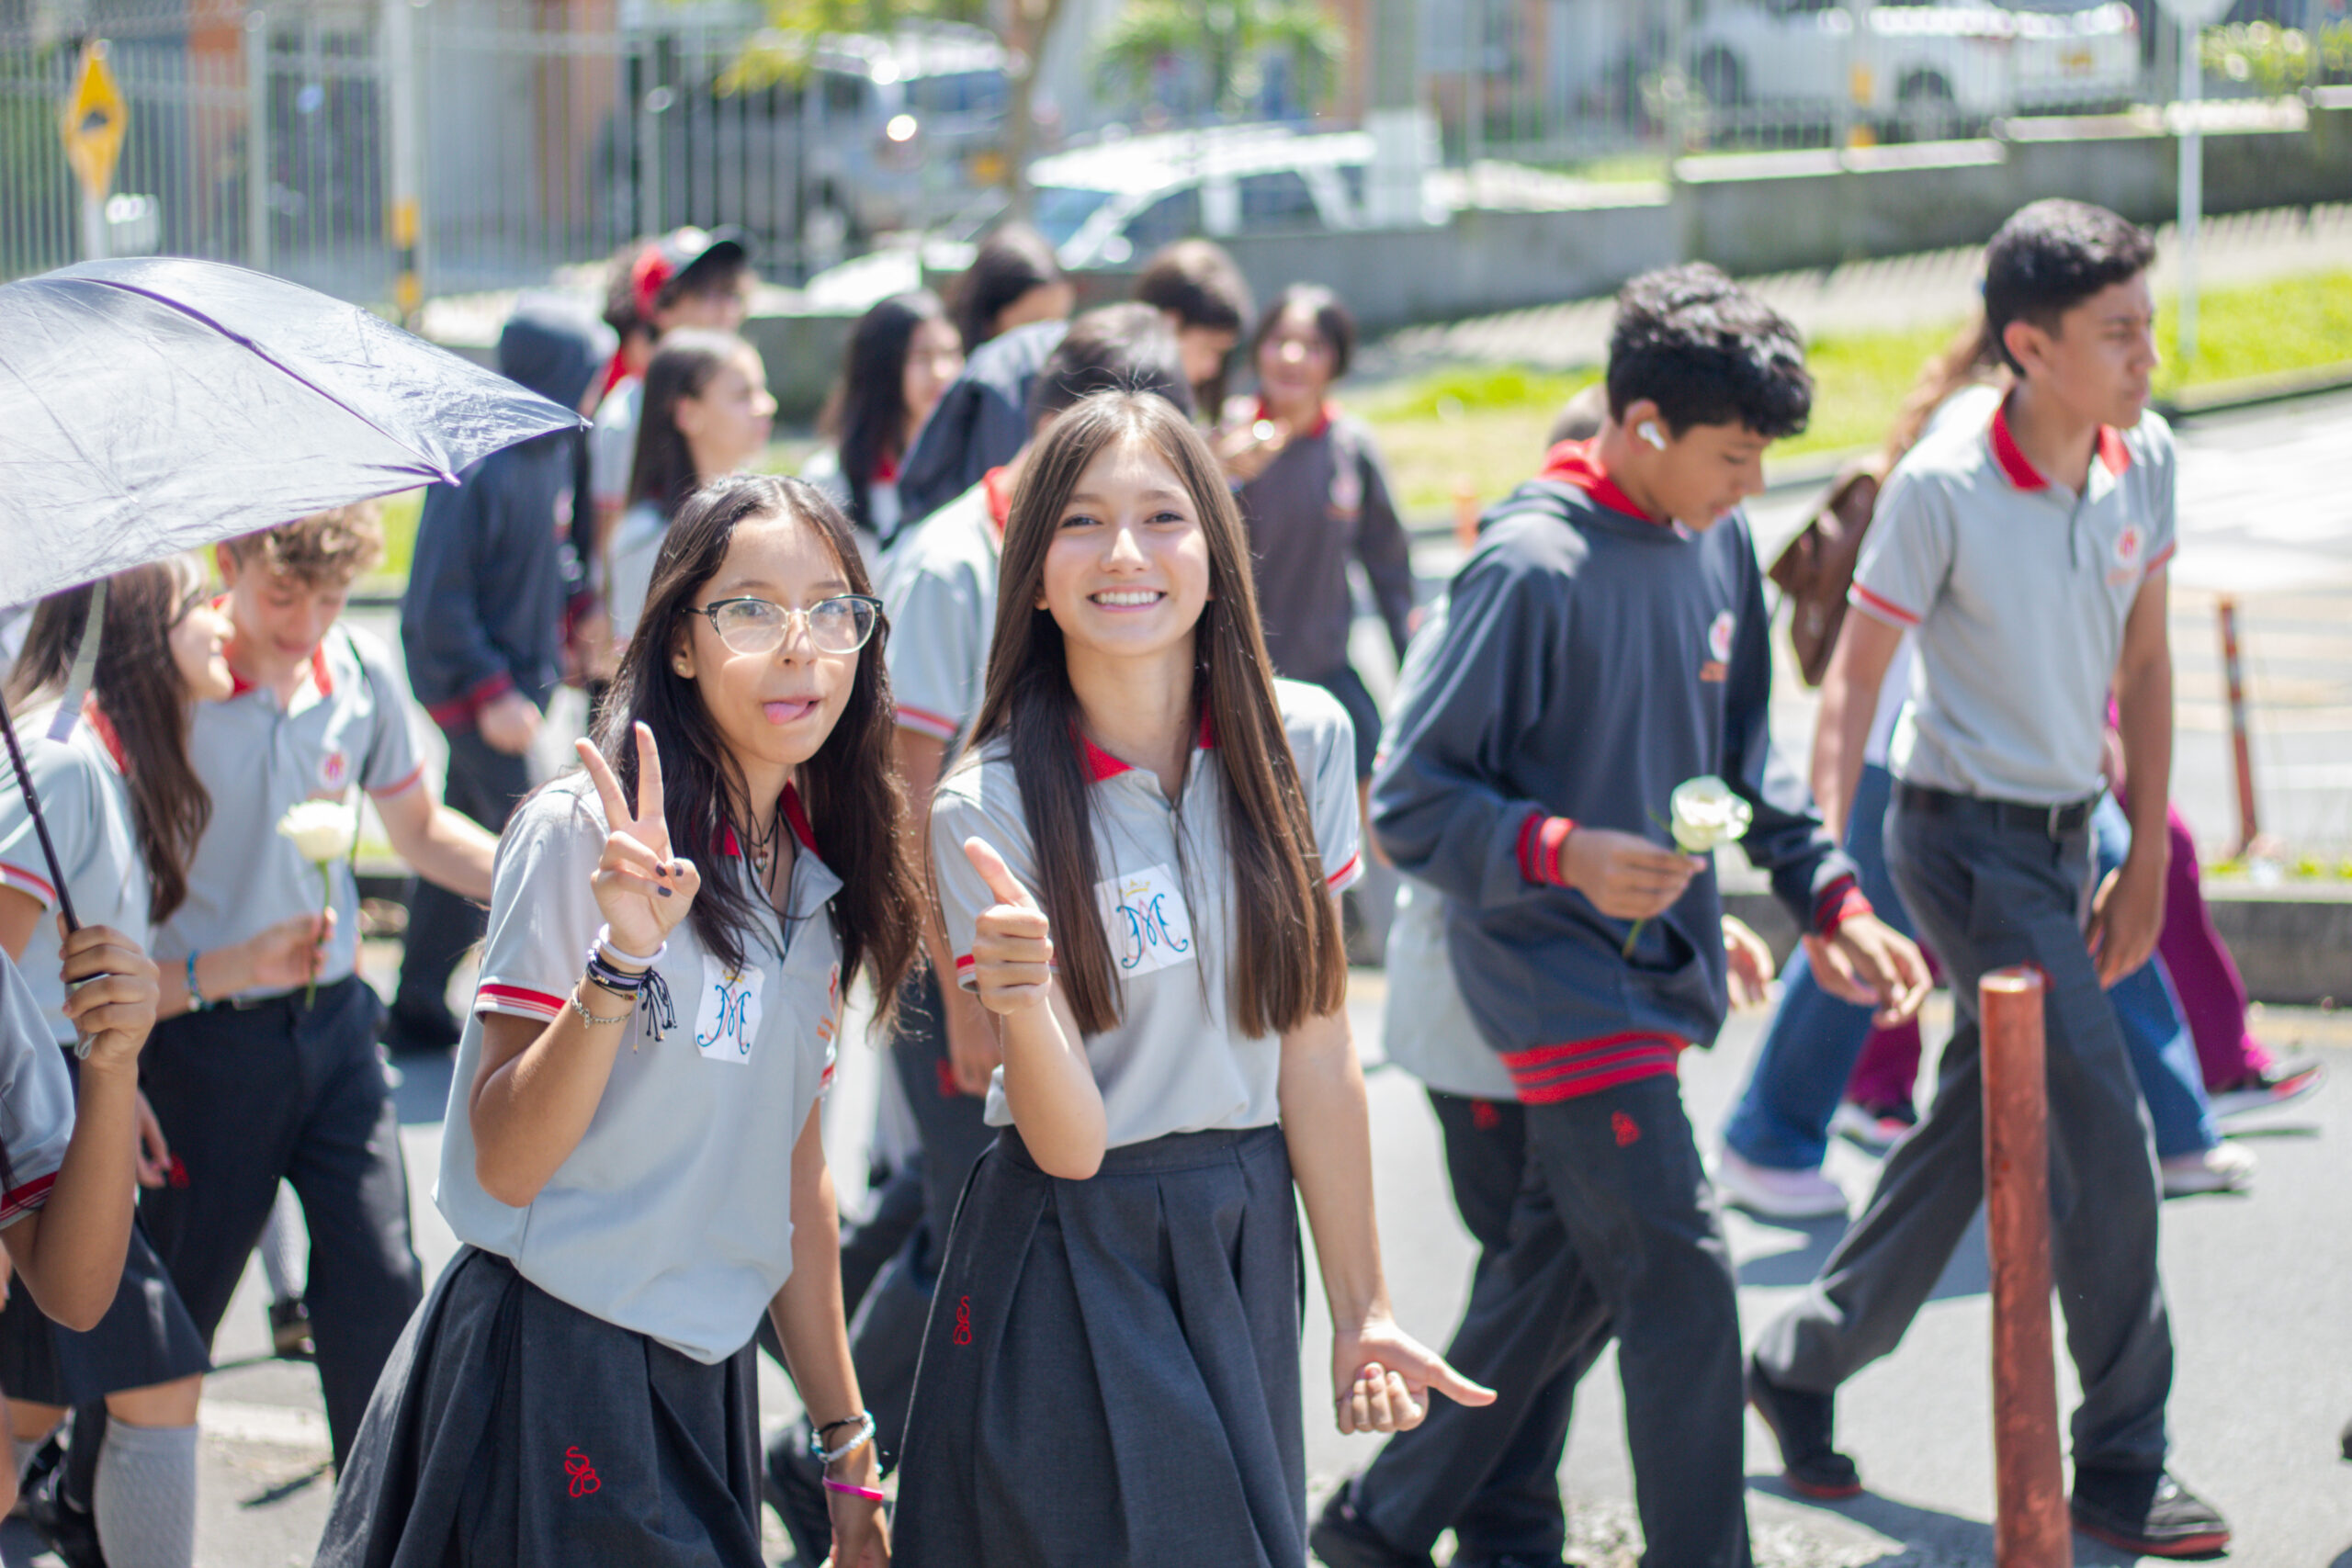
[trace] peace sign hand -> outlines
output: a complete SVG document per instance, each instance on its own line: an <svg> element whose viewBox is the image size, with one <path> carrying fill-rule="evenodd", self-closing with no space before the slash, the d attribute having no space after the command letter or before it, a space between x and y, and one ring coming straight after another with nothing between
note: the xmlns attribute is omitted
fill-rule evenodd
<svg viewBox="0 0 2352 1568"><path fill-rule="evenodd" d="M638 752L637 810L632 810L612 769L590 741L580 739L574 745L602 800L609 829L592 883L598 907L609 927L612 943L628 953L653 954L687 914L699 888L699 874L690 860L674 857L664 814L663 784L658 751L650 728L641 722L633 727Z"/></svg>
<svg viewBox="0 0 2352 1568"><path fill-rule="evenodd" d="M999 902L978 916L973 951L975 978L979 999L991 1011L1001 1014L1019 1013L1045 1002L1050 989L1053 947L1047 918L997 851L985 840L976 837L966 840L963 848L968 861Z"/></svg>

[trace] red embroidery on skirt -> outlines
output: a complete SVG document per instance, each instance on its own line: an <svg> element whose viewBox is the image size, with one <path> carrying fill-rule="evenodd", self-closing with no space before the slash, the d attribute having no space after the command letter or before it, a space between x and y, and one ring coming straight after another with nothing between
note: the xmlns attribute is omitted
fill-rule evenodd
<svg viewBox="0 0 2352 1568"><path fill-rule="evenodd" d="M1481 1131L1491 1131L1499 1126L1501 1120L1498 1109L1491 1102L1484 1100L1473 1100L1472 1118L1475 1128Z"/></svg>
<svg viewBox="0 0 2352 1568"><path fill-rule="evenodd" d="M564 1463L565 1472L570 1477L570 1495L576 1499L600 1491L601 1482L587 1456L577 1446L567 1449Z"/></svg>
<svg viewBox="0 0 2352 1568"><path fill-rule="evenodd" d="M937 1089L942 1099L953 1100L961 1093L952 1063L946 1060L940 1060L936 1065Z"/></svg>
<svg viewBox="0 0 2352 1568"><path fill-rule="evenodd" d="M166 1176L167 1184L175 1190L184 1190L189 1186L189 1178L185 1164L179 1156L175 1155L171 1157Z"/></svg>
<svg viewBox="0 0 2352 1568"><path fill-rule="evenodd" d="M970 1317L970 1297L965 1296L960 1298L956 1307L954 1326L951 1337L954 1344L960 1347L969 1345L972 1340L972 1330Z"/></svg>
<svg viewBox="0 0 2352 1568"><path fill-rule="evenodd" d="M1640 1129L1634 1121L1626 1112L1620 1111L1612 1113L1611 1123L1617 1145L1622 1148L1629 1146L1637 1142L1641 1135Z"/></svg>

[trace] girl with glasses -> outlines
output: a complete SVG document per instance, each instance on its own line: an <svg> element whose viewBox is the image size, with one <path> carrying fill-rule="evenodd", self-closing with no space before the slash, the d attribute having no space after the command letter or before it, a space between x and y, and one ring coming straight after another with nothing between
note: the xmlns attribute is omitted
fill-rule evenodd
<svg viewBox="0 0 2352 1568"><path fill-rule="evenodd" d="M1431 1388L1473 1404L1493 1399L1396 1326L1389 1309L1372 1214L1371 1133L1345 1007L1347 976L1335 898L1361 865L1352 743L1347 714L1327 693L1269 677L1244 530L1216 458L1182 412L1161 397L1104 391L1059 415L1025 467L1011 502L985 695L967 747L933 799L930 862L956 976L997 1018L1005 1055L988 1098L997 1140L969 1176L934 1297L908 1424L898 1525L902 1562L929 1568L1165 1561L1177 1534L1183 1562L1304 1567L1306 1559L1297 1205L1304 1201L1333 1316L1335 1416L1341 1431L1394 1431L1419 1423Z"/></svg>
<svg viewBox="0 0 2352 1568"><path fill-rule="evenodd" d="M582 766L518 807L501 846L475 1011L458 1052L435 1200L464 1246L411 1325L378 1388L338 1493L318 1562L613 1562L752 1568L761 1562L753 1331L766 1311L817 1428L839 1565L888 1563L876 1448L849 1355L841 1296L835 1203L819 1117L848 989L865 976L893 997L913 956L919 908L888 748L893 720L880 618L846 518L801 480L735 477L696 491L663 539L644 612Z"/></svg>

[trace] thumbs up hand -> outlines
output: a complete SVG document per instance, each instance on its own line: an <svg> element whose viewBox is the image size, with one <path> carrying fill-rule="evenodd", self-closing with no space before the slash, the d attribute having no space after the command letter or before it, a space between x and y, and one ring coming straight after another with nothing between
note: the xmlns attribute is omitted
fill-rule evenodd
<svg viewBox="0 0 2352 1568"><path fill-rule="evenodd" d="M978 918L972 957L978 995L984 1007L1002 1016L1023 1012L1046 1002L1051 989L1053 950L1047 918L1000 854L985 840L974 836L962 845L969 863L999 901Z"/></svg>

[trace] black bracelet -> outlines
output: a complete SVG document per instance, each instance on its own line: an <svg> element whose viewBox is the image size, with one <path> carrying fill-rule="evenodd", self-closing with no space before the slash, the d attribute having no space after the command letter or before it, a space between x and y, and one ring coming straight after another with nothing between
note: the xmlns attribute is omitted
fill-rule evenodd
<svg viewBox="0 0 2352 1568"><path fill-rule="evenodd" d="M649 976L654 972L650 968L634 972L623 970L607 960L599 947L593 945L586 954L586 978L592 983L617 995L633 998L644 988Z"/></svg>
<svg viewBox="0 0 2352 1568"><path fill-rule="evenodd" d="M861 1416L842 1418L819 1426L814 1429L821 1435L841 1427L859 1425L865 1417Z"/></svg>

